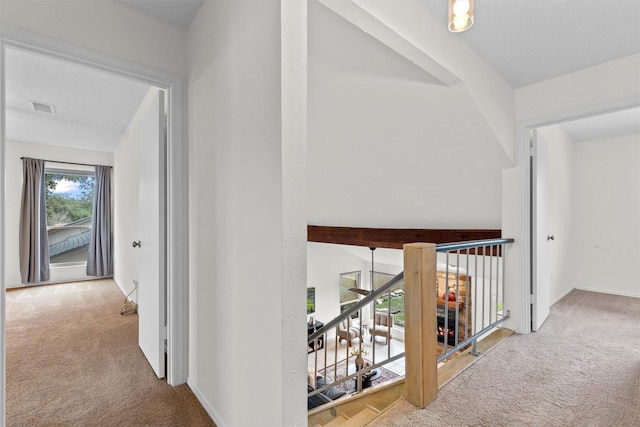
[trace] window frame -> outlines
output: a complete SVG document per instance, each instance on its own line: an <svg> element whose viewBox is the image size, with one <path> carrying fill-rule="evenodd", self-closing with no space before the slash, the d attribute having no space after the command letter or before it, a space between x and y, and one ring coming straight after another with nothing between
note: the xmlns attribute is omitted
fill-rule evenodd
<svg viewBox="0 0 640 427"><path fill-rule="evenodd" d="M373 270L373 281L372 286L374 290L377 289L385 284L395 277L395 275ZM403 290L399 296L397 288L395 290L390 292L385 295L389 295L391 300L394 298L402 298L404 301L405 295ZM376 285L376 275L384 275L388 279L381 283ZM397 316L394 315L394 321L393 326L400 329L404 329L404 322L401 324L395 322L398 322ZM375 306L379 304L376 301L374 307L375 311L382 311ZM388 306L388 302L385 304L381 304L385 310ZM403 302L401 312L404 314L404 304ZM404 315L402 316L404 319Z"/></svg>
<svg viewBox="0 0 640 427"><path fill-rule="evenodd" d="M95 190L95 169L90 166L77 165L69 166L49 166L45 165L45 179L47 174L85 176L90 176L94 178L94 192ZM88 260L88 250L87 252L87 257L83 260L55 262L51 260L51 255L49 255L49 263L52 268L60 268L80 266L86 265ZM51 229L63 227L59 225L50 225L47 216L47 232L49 233ZM95 202L94 198L91 205L91 210L93 215L93 206ZM45 197L45 201L49 196L49 192L47 187L47 192ZM94 224L91 224L88 229L91 230Z"/></svg>
<svg viewBox="0 0 640 427"><path fill-rule="evenodd" d="M355 275L358 276L354 279L356 282L356 287L361 288L362 272L360 269L355 271L347 272L339 274L339 301L340 313L344 312L345 310L358 303L359 299L359 295L355 292L347 291L348 293L353 294L354 298L347 301L342 301L342 294L343 296L342 287L342 278L351 275ZM350 317L356 318L360 315L357 311Z"/></svg>

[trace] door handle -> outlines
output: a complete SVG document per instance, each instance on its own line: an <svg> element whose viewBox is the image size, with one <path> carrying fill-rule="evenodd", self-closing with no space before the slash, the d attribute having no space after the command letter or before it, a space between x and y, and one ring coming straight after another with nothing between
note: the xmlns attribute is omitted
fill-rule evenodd
<svg viewBox="0 0 640 427"><path fill-rule="evenodd" d="M548 235L547 238L548 242L550 239L551 241L555 240L555 237L552 235Z"/></svg>
<svg viewBox="0 0 640 427"><path fill-rule="evenodd" d="M134 247L132 248L141 247L140 241L133 241L132 246Z"/></svg>

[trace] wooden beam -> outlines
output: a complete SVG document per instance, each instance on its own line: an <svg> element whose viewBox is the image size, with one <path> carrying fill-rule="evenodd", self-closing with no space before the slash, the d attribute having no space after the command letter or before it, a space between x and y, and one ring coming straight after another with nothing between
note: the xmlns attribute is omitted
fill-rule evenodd
<svg viewBox="0 0 640 427"><path fill-rule="evenodd" d="M501 238L501 230L491 229L405 229L338 227L330 226L308 225L308 241L315 242L384 248L402 249L404 244L417 242L444 243Z"/></svg>
<svg viewBox="0 0 640 427"><path fill-rule="evenodd" d="M405 331L405 392L407 401L417 407L424 408L436 398L438 391L436 317L436 260L435 243L412 243L404 246Z"/></svg>

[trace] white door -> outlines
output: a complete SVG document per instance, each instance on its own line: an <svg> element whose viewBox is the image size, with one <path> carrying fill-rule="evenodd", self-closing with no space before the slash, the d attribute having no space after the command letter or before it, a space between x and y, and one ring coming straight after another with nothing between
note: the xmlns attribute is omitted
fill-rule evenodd
<svg viewBox="0 0 640 427"><path fill-rule="evenodd" d="M550 262L549 247L552 237L548 232L548 172L547 168L548 162L548 155L547 142L534 129L531 136L532 140L531 183L531 252L532 256L531 268L532 272L531 295L532 312L531 327L532 331L538 331L549 315L550 295Z"/></svg>
<svg viewBox="0 0 640 427"><path fill-rule="evenodd" d="M140 246L138 296L139 330L139 345L159 379L165 377L166 293L165 254L165 187L164 183L165 155L165 114L164 91L154 88L152 98L144 100L149 102L148 107L142 119L139 146L140 167L139 172L139 242Z"/></svg>

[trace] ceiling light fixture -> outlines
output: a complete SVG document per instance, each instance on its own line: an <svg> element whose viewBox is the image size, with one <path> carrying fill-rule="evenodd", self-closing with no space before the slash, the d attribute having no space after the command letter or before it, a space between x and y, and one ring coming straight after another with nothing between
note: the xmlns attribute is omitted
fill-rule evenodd
<svg viewBox="0 0 640 427"><path fill-rule="evenodd" d="M474 7L473 0L449 0L448 17L448 27L449 31L457 33L468 29L474 24Z"/></svg>

